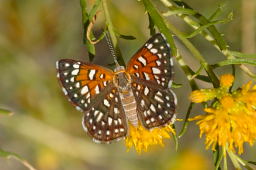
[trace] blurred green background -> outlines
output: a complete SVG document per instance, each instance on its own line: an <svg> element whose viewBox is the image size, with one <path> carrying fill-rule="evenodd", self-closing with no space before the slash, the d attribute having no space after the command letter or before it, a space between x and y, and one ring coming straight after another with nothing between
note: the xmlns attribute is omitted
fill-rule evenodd
<svg viewBox="0 0 256 170"><path fill-rule="evenodd" d="M191 123L187 132L179 141L179 149L176 153L173 140L166 140L164 149L160 147L153 148L150 152L139 155L133 150L127 152L123 141L108 145L94 144L82 129L81 122L82 114L74 109L62 93L56 77L55 62L62 58L70 58L84 61L88 60L86 49L82 42L82 35L81 12L79 0L0 0L0 108L5 108L14 111L14 116L0 116L0 148L17 153L27 160L38 169L43 170L179 170L204 170L213 169L212 156L212 151L205 150L204 138L199 139L199 131L196 125ZM184 1L208 18L220 4L225 4L224 16L233 10L234 14L233 21L224 25L217 25L218 29L224 34L227 41L233 50L237 50L248 53L255 53L255 9L255 0L234 0L230 1L216 0L186 0ZM126 62L149 37L147 17L141 2L133 0L114 0L108 3L115 28L119 33L136 36L137 40L119 40L122 53ZM189 103L188 98L190 90L184 74L175 61L175 82L184 86L173 90L177 93L179 104L177 110L179 118L184 118ZM211 64L225 58L205 40L200 35L191 40ZM105 66L113 61L105 41L103 41L96 45L96 57L93 62ZM25 170L26 168L17 161L0 158L0 170ZM187 63L195 70L199 66L183 45L177 40L176 42ZM170 21L181 30L188 33L192 30L181 20L177 17L169 17ZM243 157L248 160L256 159L256 148L246 146ZM99 36L104 24L104 16L101 12L93 31ZM248 76L237 70L236 87L247 81ZM215 71L219 74L230 72L230 66ZM201 113L199 105L194 108L192 116ZM212 86L198 81L203 88ZM177 122L177 129L179 130L183 122ZM249 1L254 2L254 10L250 4Z"/></svg>

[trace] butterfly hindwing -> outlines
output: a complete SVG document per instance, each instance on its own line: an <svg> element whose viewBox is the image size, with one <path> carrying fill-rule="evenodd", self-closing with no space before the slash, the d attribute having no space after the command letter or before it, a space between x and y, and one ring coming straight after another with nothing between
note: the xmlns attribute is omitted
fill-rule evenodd
<svg viewBox="0 0 256 170"><path fill-rule="evenodd" d="M96 141L104 142L108 142L125 136L127 132L127 128L125 115L121 103L119 95L116 88L112 82L114 74L112 71L94 64L82 63L83 62L67 59L63 59L57 62L58 76L62 85L64 93L68 98L76 107L80 111L84 112L83 126L94 139ZM112 118L113 123L114 124L110 123Z"/></svg>
<svg viewBox="0 0 256 170"><path fill-rule="evenodd" d="M133 79L132 88L137 104L137 109L138 115L141 121L144 126L145 127L149 129L156 127L163 126L169 123L173 123L175 120L175 109L177 102L176 95L169 89L165 89L160 86L148 83L147 81L142 81L139 79L135 78Z"/></svg>
<svg viewBox="0 0 256 170"><path fill-rule="evenodd" d="M101 98L98 104L93 107L90 111L88 111L84 114L83 121L82 123L84 128L92 137L95 142L103 142L107 143L113 140L121 139L122 138L126 136L127 132L127 124L125 115L124 110L122 106L119 94L116 88L111 84L110 88L108 90L107 94L103 94L105 98Z"/></svg>
<svg viewBox="0 0 256 170"><path fill-rule="evenodd" d="M151 83L155 83L162 86L162 87L167 88L171 86L173 75L173 61L171 56L170 51L169 45L162 34L156 34L146 42L142 48L132 57L127 66L127 72L141 79L150 81Z"/></svg>

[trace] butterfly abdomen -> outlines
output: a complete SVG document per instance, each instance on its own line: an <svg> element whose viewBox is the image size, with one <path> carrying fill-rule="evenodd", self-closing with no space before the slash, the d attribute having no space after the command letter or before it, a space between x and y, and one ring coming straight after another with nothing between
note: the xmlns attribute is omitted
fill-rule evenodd
<svg viewBox="0 0 256 170"><path fill-rule="evenodd" d="M138 125L138 119L137 112L136 101L131 89L126 92L124 92L120 93L120 95L123 106L126 116L128 120L133 126L137 127Z"/></svg>

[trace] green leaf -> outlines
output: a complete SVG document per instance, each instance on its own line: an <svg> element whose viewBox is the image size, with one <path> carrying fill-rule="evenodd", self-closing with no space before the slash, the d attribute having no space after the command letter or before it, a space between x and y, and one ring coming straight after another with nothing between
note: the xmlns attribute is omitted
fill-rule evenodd
<svg viewBox="0 0 256 170"><path fill-rule="evenodd" d="M174 43L174 41L169 29L165 23L164 19L163 18L159 12L154 6L150 0L142 0L144 4L146 10L152 19L152 22L153 20L155 26L159 29L160 32L164 34L167 40L167 41L170 45L170 46L173 56L175 56L177 55L177 51L176 47Z"/></svg>
<svg viewBox="0 0 256 170"><path fill-rule="evenodd" d="M256 165L256 162L254 161L248 161L248 163L255 165Z"/></svg>
<svg viewBox="0 0 256 170"><path fill-rule="evenodd" d="M89 42L86 35L89 24L92 20L92 18L96 13L98 6L99 0L94 4L97 4L93 6L91 12L90 10L90 14L86 11L87 5L86 0L80 0L80 4L82 12L82 16L83 32L83 42L85 45L88 51L89 56L89 60L92 61L95 55L95 46ZM91 32L90 38L93 39L94 39L94 36Z"/></svg>
<svg viewBox="0 0 256 170"><path fill-rule="evenodd" d="M195 78L203 81L211 83L211 81L209 77L204 75L197 75Z"/></svg>
<svg viewBox="0 0 256 170"><path fill-rule="evenodd" d="M128 35L118 34L119 37L123 39L129 40L133 40L137 38L131 35Z"/></svg>
<svg viewBox="0 0 256 170"><path fill-rule="evenodd" d="M89 20L92 20L94 16L95 16L100 5L102 0L96 0L94 3L94 4L90 12L89 13Z"/></svg>
<svg viewBox="0 0 256 170"><path fill-rule="evenodd" d="M156 34L155 25L150 15L148 13L148 17L149 23L148 27L150 31L150 35L152 35Z"/></svg>
<svg viewBox="0 0 256 170"><path fill-rule="evenodd" d="M195 10L180 8L172 7L168 8L171 9L167 12L163 13L163 16L180 15L183 14L189 15L193 15L197 13L194 11Z"/></svg>
<svg viewBox="0 0 256 170"><path fill-rule="evenodd" d="M210 22L200 27L190 34L185 37L187 38L191 38L195 36L201 32L202 31L213 25L216 25L217 24L230 22L233 18L233 13L231 12L228 16L228 17L222 20L218 20Z"/></svg>
<svg viewBox="0 0 256 170"><path fill-rule="evenodd" d="M182 84L180 84L173 82L171 86L171 88L175 88L175 89L183 87L182 86Z"/></svg>
<svg viewBox="0 0 256 170"><path fill-rule="evenodd" d="M9 110L0 108L0 114L9 115L11 115L13 113Z"/></svg>
<svg viewBox="0 0 256 170"><path fill-rule="evenodd" d="M20 162L30 170L36 170L35 168L24 159L22 157L15 153L5 151L1 149L0 150L0 157L2 157L8 159L13 158L19 161Z"/></svg>
<svg viewBox="0 0 256 170"><path fill-rule="evenodd" d="M240 52L234 51L227 51L227 53L233 56L239 57L242 58L256 58L256 54L245 54Z"/></svg>
<svg viewBox="0 0 256 170"><path fill-rule="evenodd" d="M246 64L255 65L256 67L256 60L248 59L246 59L242 58L244 59L238 58L240 59L230 59L222 61L218 63L217 62L217 66L220 66L218 67L227 65L240 64Z"/></svg>
<svg viewBox="0 0 256 170"><path fill-rule="evenodd" d="M175 150L178 151L179 143L177 135L177 133L173 134L175 133L171 133L175 143ZM176 131L176 128L174 124L172 125L175 131Z"/></svg>
<svg viewBox="0 0 256 170"><path fill-rule="evenodd" d="M194 17L198 20L200 25L205 25L209 23L210 21L205 17L198 12L191 8L189 5L182 1L173 0L169 0L172 4L176 4L175 5L183 8L190 9L194 10L196 13L192 16ZM220 49L221 50L226 50L227 48L227 44L220 33L218 31L214 25L211 26L207 28L207 29L214 38L217 45ZM187 15L182 15L182 17L186 16Z"/></svg>
<svg viewBox="0 0 256 170"><path fill-rule="evenodd" d="M214 13L213 13L209 19L209 21L211 21L219 16L223 10L224 9L224 5L222 3L221 6L220 4Z"/></svg>

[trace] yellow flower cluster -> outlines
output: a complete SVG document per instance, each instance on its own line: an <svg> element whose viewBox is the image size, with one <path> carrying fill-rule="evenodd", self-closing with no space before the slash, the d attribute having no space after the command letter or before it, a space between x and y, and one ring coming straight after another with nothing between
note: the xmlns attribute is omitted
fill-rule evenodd
<svg viewBox="0 0 256 170"><path fill-rule="evenodd" d="M145 129L142 125L138 125L138 127L133 127L135 126L130 125L129 131L129 135L126 138L125 142L128 149L128 150L132 147L134 146L135 150L139 153L143 152L142 151L146 152L148 151L148 147L152 145L159 145L164 146L163 139L166 138L170 138L171 133L175 134L175 132L171 124L164 127L160 127L149 130Z"/></svg>
<svg viewBox="0 0 256 170"><path fill-rule="evenodd" d="M246 141L251 145L255 142L256 138L256 86L251 88L253 82L249 82L239 89L232 92L229 91L233 83L234 79L233 75L228 74L226 75L222 75L220 79L220 87L212 89L203 89L192 92L190 99L194 102L198 103L214 99L217 99L212 106L204 109L206 114L197 116L189 120L198 120L197 124L200 129L200 137L204 134L206 135L206 147L208 148L211 146L213 150L217 144L225 149L228 149L234 152L237 148L239 154L243 153L243 145Z"/></svg>

